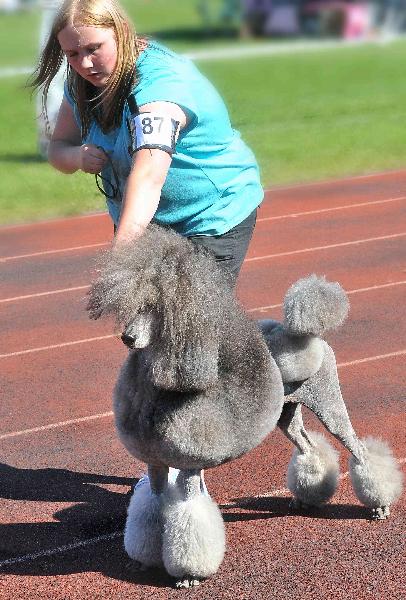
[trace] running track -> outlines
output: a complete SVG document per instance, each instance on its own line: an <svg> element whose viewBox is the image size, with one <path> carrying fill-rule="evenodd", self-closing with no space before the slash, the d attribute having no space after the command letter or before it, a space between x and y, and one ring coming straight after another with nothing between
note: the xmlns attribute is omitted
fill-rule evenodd
<svg viewBox="0 0 406 600"><path fill-rule="evenodd" d="M96 215L0 229L1 327L0 369L2 374L0 496L0 599L176 598L192 593L195 599L342 599L399 600L404 597L405 503L403 496L387 522L369 522L364 508L356 501L346 473L348 453L341 449L342 481L330 505L306 515L290 513L284 475L292 448L279 432L272 433L263 444L244 458L206 473L209 488L223 509L229 550L217 575L191 592L172 590L170 579L159 570L136 574L122 548L122 533L130 483L143 472L143 465L132 460L116 439L111 412L111 391L118 368L126 352L114 334L112 323L89 321L83 308L96 253L110 242L111 228L106 216ZM355 428L361 436L370 434L389 439L399 460L405 463L406 445L402 397L405 387L405 301L406 171L332 182L272 190L261 208L255 236L240 279L238 293L244 305L256 317L280 317L284 292L295 279L314 271L341 282L349 294L352 309L347 324L328 339L336 351L343 390ZM321 428L309 414L305 415L311 427Z"/></svg>

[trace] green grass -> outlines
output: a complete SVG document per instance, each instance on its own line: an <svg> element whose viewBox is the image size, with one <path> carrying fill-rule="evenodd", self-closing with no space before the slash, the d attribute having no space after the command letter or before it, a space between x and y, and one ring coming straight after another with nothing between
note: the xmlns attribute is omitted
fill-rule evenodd
<svg viewBox="0 0 406 600"><path fill-rule="evenodd" d="M36 151L36 124L33 116L34 108L27 91L20 88L25 79L20 77L1 80L0 101L5 117L1 122L0 149L1 189L0 200L0 223L23 222L62 215L71 215L93 210L101 205L98 192L92 184L91 176L83 173L67 176L56 171L45 162L40 159Z"/></svg>
<svg viewBox="0 0 406 600"><path fill-rule="evenodd" d="M380 47L368 45L327 51L213 62L200 62L200 67L215 84L226 100L234 125L253 149L259 159L264 186L324 179L404 167L406 163L406 136L404 132L404 107L406 103L406 80L404 73L405 41ZM0 208L0 223L20 222L103 209L104 203L95 186L93 177L81 173L70 176L59 174L37 157L34 108L27 92L22 89L25 77L0 79L0 103L2 115L0 129L0 166L2 173ZM167 34L183 14L183 26L197 27L198 21L193 2L189 2L189 9L183 1L174 4L169 21L165 24ZM145 29L153 30L160 7L163 11L164 2L146 2L139 0L133 4L139 9L140 22L143 9ZM4 58L2 30L0 25L0 46L1 66L29 64L29 40L19 54L8 53L8 61ZM170 41L172 46L185 44L186 35ZM21 15L26 20L34 19L34 13Z"/></svg>
<svg viewBox="0 0 406 600"><path fill-rule="evenodd" d="M235 127L241 130L258 157L265 185L304 181L404 167L406 163L406 136L403 126L406 96L406 81L402 75L406 44L402 42L386 48L367 46L330 51L247 60L243 64L235 61L202 65L226 98Z"/></svg>

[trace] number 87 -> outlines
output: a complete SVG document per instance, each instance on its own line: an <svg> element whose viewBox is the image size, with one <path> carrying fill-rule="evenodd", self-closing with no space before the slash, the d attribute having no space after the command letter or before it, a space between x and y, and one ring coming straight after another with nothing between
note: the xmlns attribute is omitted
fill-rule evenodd
<svg viewBox="0 0 406 600"><path fill-rule="evenodd" d="M162 122L164 121L163 117L153 117L153 119L150 117L144 117L141 122L142 126L142 130L144 135L148 135L153 133L154 129L152 122L153 120L155 121L159 121L158 130L158 134L161 130Z"/></svg>

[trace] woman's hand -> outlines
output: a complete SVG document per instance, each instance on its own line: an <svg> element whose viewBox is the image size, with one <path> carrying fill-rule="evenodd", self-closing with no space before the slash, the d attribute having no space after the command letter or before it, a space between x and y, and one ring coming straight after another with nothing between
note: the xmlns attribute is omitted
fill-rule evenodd
<svg viewBox="0 0 406 600"><path fill-rule="evenodd" d="M100 172L106 164L108 160L106 153L100 148L92 144L84 144L80 147L79 156L79 168L86 173L96 174Z"/></svg>

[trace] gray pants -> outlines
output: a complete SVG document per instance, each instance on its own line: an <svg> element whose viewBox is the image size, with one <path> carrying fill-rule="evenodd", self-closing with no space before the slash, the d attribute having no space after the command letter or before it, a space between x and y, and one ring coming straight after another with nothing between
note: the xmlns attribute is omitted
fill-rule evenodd
<svg viewBox="0 0 406 600"><path fill-rule="evenodd" d="M189 239L194 243L203 246L211 252L220 266L225 269L231 277L233 286L235 284L247 252L250 241L252 237L255 226L257 214L256 208L246 219L229 231L221 235L213 236L190 236Z"/></svg>
<svg viewBox="0 0 406 600"><path fill-rule="evenodd" d="M230 277L232 287L236 284L237 279L248 249L249 244L252 237L256 222L257 214L256 208L245 220L224 234L215 236L207 236L199 235L187 237L194 243L204 247L213 254L217 262L225 271ZM114 224L114 235L116 232L117 226Z"/></svg>

